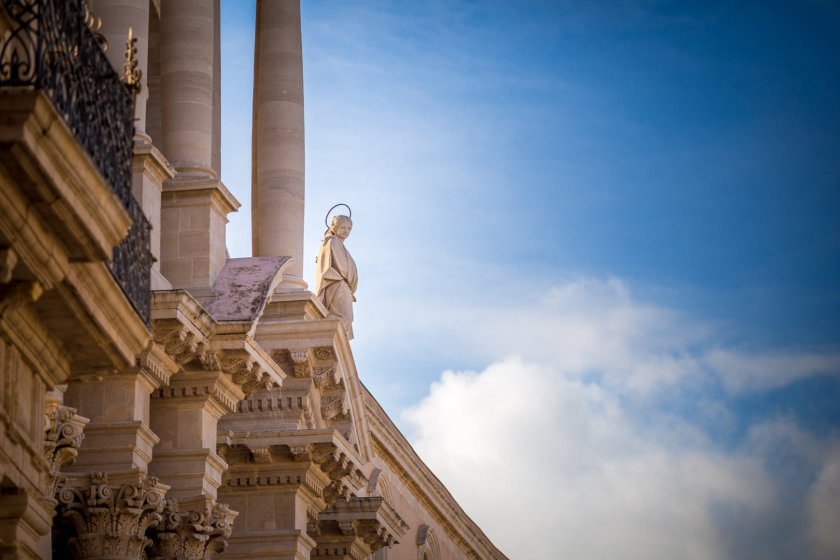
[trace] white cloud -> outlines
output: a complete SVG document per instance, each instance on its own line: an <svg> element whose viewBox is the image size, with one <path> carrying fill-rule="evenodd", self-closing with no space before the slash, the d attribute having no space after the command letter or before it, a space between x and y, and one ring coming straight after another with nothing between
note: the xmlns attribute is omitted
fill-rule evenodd
<svg viewBox="0 0 840 560"><path fill-rule="evenodd" d="M704 421L715 425L735 422L737 414L725 402L726 393L779 387L805 377L834 371L831 357L796 355L753 356L709 347L709 329L672 311L634 301L626 286L617 280L580 279L546 291L540 306L469 310L470 329L453 315L444 336L460 336L458 343L492 355L493 363L480 372L445 372L422 401L403 411L401 418L419 453L496 544L511 557L550 558L657 558L826 557L836 550L837 494L840 490L840 458L824 451L833 439L821 440L802 431L793 418L764 419L752 426L741 440L727 446L708 435L699 421L680 416L680 392L685 390ZM769 375L772 381L755 381L752 371L768 371L759 364L776 363ZM673 395L669 410L656 408ZM521 355L498 356L516 349Z"/></svg>
<svg viewBox="0 0 840 560"><path fill-rule="evenodd" d="M716 349L706 353L705 360L719 375L729 393L756 392L777 389L800 379L817 375L840 375L840 354L797 353L793 354L774 353L762 355L747 355L721 349Z"/></svg>
<svg viewBox="0 0 840 560"><path fill-rule="evenodd" d="M840 447L834 447L830 452L812 488L809 496L807 513L810 524L809 540L817 558L826 560L840 558L840 492Z"/></svg>

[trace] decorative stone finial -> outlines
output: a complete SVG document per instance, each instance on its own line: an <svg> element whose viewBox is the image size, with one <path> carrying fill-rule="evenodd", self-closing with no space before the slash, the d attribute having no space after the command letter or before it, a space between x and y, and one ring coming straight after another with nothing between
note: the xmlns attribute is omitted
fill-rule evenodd
<svg viewBox="0 0 840 560"><path fill-rule="evenodd" d="M137 38L133 33L133 28L129 26L128 34L128 38L125 43L126 47L125 54L124 74L122 81L133 96L135 96L141 91L141 82L142 72L138 67L138 63L136 57L137 48L136 47Z"/></svg>

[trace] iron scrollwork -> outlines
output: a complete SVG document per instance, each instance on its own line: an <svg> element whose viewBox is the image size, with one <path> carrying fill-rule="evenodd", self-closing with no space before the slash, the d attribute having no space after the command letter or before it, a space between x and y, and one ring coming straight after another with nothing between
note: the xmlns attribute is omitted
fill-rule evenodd
<svg viewBox="0 0 840 560"><path fill-rule="evenodd" d="M150 318L150 278L151 260L149 235L150 226L131 191L131 165L133 154L133 96L109 62L103 50L104 39L92 28L94 20L84 0L0 0L13 24L0 45L0 86L25 86L43 90L133 220L129 234L114 251L110 269L139 314L148 326Z"/></svg>

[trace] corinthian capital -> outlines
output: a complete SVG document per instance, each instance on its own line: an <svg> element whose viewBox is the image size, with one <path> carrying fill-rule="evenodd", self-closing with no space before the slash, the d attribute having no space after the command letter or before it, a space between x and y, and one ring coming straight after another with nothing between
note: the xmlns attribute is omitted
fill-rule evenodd
<svg viewBox="0 0 840 560"><path fill-rule="evenodd" d="M149 544L146 531L160 522L164 503L163 493L157 486L157 480L152 478L141 484L109 485L107 473L92 472L87 487L61 487L58 493L59 515L70 522L74 533L67 541L70 554L77 560L92 558L141 558L143 549Z"/></svg>
<svg viewBox="0 0 840 560"><path fill-rule="evenodd" d="M90 419L77 415L75 408L49 403L46 412L46 424L43 454L49 468L49 480L45 495L50 498L54 496L61 478L60 471L62 466L72 464L78 455L78 450L84 437L83 431Z"/></svg>
<svg viewBox="0 0 840 560"><path fill-rule="evenodd" d="M227 546L227 538L231 535L233 521L238 514L221 503L206 503L197 509L189 509L188 501L166 500L163 515L163 522L155 529L154 544L148 555L149 560L202 560L211 558L213 554L223 552Z"/></svg>

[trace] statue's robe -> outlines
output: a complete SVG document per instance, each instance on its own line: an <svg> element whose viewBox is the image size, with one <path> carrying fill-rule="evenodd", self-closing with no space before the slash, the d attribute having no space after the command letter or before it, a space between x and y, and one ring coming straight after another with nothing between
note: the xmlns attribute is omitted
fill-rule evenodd
<svg viewBox="0 0 840 560"><path fill-rule="evenodd" d="M358 281L357 269L354 261L341 239L329 233L324 239L320 248L317 260L316 287L317 296L331 314L341 320L349 339L353 338L352 324L353 318L352 304L355 300L355 293Z"/></svg>

